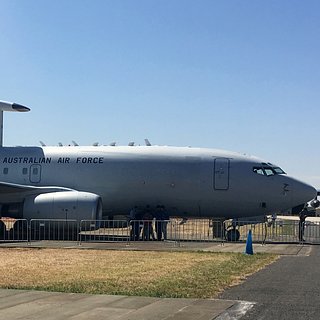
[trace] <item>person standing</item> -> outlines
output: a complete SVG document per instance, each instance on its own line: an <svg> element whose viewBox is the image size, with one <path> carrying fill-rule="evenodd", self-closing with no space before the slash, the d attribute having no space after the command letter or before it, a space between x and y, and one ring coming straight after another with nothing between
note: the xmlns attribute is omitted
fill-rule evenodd
<svg viewBox="0 0 320 320"><path fill-rule="evenodd" d="M142 229L140 225L141 221L140 221L142 217L140 212L138 211L138 207L136 206L130 211L129 218L129 219L131 227L130 234L130 239L134 241L136 241L140 240L140 236L141 230Z"/></svg>
<svg viewBox="0 0 320 320"><path fill-rule="evenodd" d="M304 238L305 221L308 215L308 211L306 207L305 206L301 212L300 211L299 218L299 240L300 242L305 241Z"/></svg>
<svg viewBox="0 0 320 320"><path fill-rule="evenodd" d="M152 223L153 223L153 216L151 212L150 206L148 205L146 209L145 213L143 216L143 237L142 235L143 240L147 240L148 241L152 239L153 240L155 240Z"/></svg>
<svg viewBox="0 0 320 320"><path fill-rule="evenodd" d="M155 228L157 240L160 241L162 240L162 213L161 206L157 206L155 213Z"/></svg>
<svg viewBox="0 0 320 320"><path fill-rule="evenodd" d="M164 206L162 206L161 209L161 230L163 237L164 240L167 240L167 225L169 221L169 215Z"/></svg>

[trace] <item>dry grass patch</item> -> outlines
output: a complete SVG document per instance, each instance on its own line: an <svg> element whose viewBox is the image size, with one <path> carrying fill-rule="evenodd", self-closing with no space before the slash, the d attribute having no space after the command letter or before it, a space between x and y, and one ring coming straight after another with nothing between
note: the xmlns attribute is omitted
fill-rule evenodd
<svg viewBox="0 0 320 320"><path fill-rule="evenodd" d="M19 288L71 292L156 296L163 297L194 297L203 298L214 297L225 288L238 282L249 274L253 273L276 259L276 255L257 254L250 256L238 254L191 252L109 251L73 249L0 249L0 266L2 273L0 284L1 288Z"/></svg>

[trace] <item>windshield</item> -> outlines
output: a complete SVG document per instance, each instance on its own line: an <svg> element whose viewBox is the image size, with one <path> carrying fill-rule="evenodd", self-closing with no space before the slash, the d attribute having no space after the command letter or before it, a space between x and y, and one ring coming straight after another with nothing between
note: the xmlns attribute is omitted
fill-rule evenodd
<svg viewBox="0 0 320 320"><path fill-rule="evenodd" d="M286 174L281 168L270 163L261 163L260 165L256 166L253 167L253 172L261 175L270 176L282 174Z"/></svg>

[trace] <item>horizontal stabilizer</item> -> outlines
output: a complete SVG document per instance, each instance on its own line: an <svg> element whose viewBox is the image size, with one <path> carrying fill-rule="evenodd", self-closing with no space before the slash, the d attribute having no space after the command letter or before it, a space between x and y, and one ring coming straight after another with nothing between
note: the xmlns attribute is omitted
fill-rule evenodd
<svg viewBox="0 0 320 320"><path fill-rule="evenodd" d="M4 146L3 145L3 112L6 111L25 112L31 111L30 110L30 108L24 106L19 104L9 102L1 101L0 102L0 147Z"/></svg>
<svg viewBox="0 0 320 320"><path fill-rule="evenodd" d="M9 111L22 112L26 112L30 111L30 108L27 107L16 103L7 102L3 101L0 101L0 111Z"/></svg>

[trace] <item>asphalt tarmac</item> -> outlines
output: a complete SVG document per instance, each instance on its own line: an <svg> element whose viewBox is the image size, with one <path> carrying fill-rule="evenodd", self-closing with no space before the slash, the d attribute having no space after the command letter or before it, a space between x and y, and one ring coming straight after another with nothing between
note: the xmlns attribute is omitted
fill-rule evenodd
<svg viewBox="0 0 320 320"><path fill-rule="evenodd" d="M245 282L238 286L226 290L220 297L222 299L243 300L255 303L253 307L240 320L286 320L305 319L303 320L320 319L320 246L312 246L310 254L305 256L299 255L283 256L276 262L259 272L249 277Z"/></svg>

